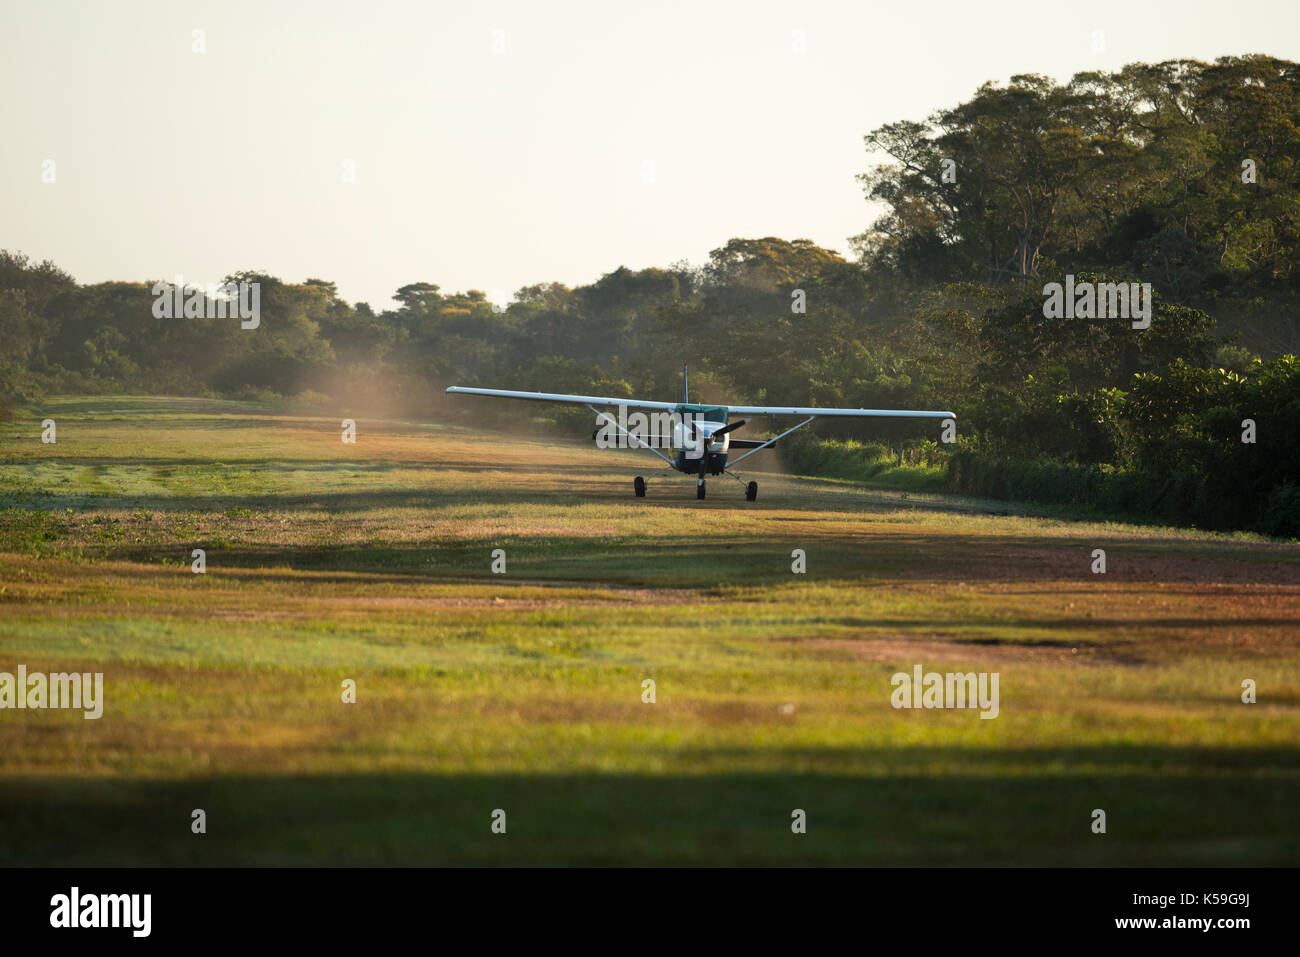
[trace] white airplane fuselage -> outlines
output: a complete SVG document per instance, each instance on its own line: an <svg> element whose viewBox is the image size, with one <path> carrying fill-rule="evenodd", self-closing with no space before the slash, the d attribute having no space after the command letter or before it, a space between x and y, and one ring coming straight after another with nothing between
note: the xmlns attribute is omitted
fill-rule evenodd
<svg viewBox="0 0 1300 957"><path fill-rule="evenodd" d="M725 433L717 439L712 438L713 433L725 426L726 422L698 422L693 426L696 438L686 435L686 430L680 423L673 425L672 446L678 450L673 460L673 468L684 473L718 475L725 471L730 443L730 433Z"/></svg>

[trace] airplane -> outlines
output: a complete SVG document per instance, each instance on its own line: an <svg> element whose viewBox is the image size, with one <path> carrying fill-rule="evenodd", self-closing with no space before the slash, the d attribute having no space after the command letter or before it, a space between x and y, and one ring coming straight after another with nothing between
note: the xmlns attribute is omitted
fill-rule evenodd
<svg viewBox="0 0 1300 957"><path fill-rule="evenodd" d="M648 449L668 463L650 478L656 478L668 468L696 476L697 500L706 498L706 475L728 474L744 486L747 501L756 501L759 486L753 481L746 483L730 468L761 449L773 447L776 442L820 417L865 417L955 419L953 412L774 406L720 406L692 404L689 398L688 368L683 366L683 401L679 403L618 398L460 387L450 386L445 393L542 401L586 406L596 413L601 425L592 434L599 444L601 431L613 431L626 438L631 447ZM669 447L677 453L671 459L646 440L646 434L633 429L600 408L619 407L626 419L625 409L645 410L671 419L671 435L648 433L652 438L669 438ZM732 414L741 415L806 416L805 420L766 441L733 439L731 433L748 423L748 419L729 421ZM646 496L647 480L639 475L634 478L634 495L639 498ZM731 449L748 449L744 454L728 462Z"/></svg>

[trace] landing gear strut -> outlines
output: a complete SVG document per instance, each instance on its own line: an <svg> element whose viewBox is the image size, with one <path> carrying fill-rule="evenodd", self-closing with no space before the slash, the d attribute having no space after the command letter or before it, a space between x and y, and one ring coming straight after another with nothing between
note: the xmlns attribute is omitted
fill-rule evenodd
<svg viewBox="0 0 1300 957"><path fill-rule="evenodd" d="M745 496L747 501L755 501L757 497L758 487L757 482L753 481L746 483L736 474L728 470L724 470L725 473L741 484L745 491Z"/></svg>
<svg viewBox="0 0 1300 957"><path fill-rule="evenodd" d="M757 499L758 483L753 481L746 483L732 472L724 472L744 487L746 500L752 502ZM648 483L647 477L637 476L634 479L634 493L637 498L646 498ZM706 498L707 488L706 479L703 474L697 475L696 488L697 499L702 500ZM658 477L661 473L655 473L650 479Z"/></svg>

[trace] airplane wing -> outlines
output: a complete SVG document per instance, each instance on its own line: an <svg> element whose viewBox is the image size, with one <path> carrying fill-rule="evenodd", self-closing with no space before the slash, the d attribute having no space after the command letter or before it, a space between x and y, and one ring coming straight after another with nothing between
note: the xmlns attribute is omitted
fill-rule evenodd
<svg viewBox="0 0 1300 957"><path fill-rule="evenodd" d="M608 407L623 407L669 411L679 408L677 403L646 401L628 398L576 395L458 387L446 388L446 393L490 396L581 405Z"/></svg>
<svg viewBox="0 0 1300 957"><path fill-rule="evenodd" d="M815 407L765 406L729 406L728 411L733 414L774 415L794 415L811 416L923 418L956 418L951 411L934 411L824 408Z"/></svg>
<svg viewBox="0 0 1300 957"><path fill-rule="evenodd" d="M445 390L450 394L466 394L604 407L624 407L668 411L682 409L681 403L641 400L619 397L607 397L459 387L452 386ZM949 411L885 410L779 406L728 406L727 411L732 414L826 416L849 417L934 418L957 418Z"/></svg>

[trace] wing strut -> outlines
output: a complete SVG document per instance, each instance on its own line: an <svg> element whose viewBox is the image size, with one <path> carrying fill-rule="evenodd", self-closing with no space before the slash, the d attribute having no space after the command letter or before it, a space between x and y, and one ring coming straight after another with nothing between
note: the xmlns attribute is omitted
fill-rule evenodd
<svg viewBox="0 0 1300 957"><path fill-rule="evenodd" d="M598 421L604 421L609 423L617 430L628 437L635 447L639 446L651 451L672 466L672 460L628 430L621 426L613 416L606 412L602 412L593 406L587 405L592 412L596 413Z"/></svg>
<svg viewBox="0 0 1300 957"><path fill-rule="evenodd" d="M754 448L738 458L728 462L728 467L734 466L756 452L771 445L781 438L806 425L814 420L817 416L810 416L802 422L777 436Z"/></svg>

